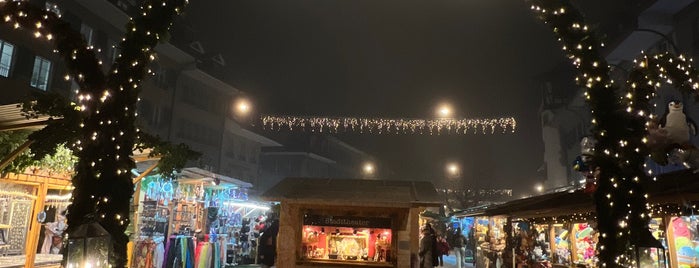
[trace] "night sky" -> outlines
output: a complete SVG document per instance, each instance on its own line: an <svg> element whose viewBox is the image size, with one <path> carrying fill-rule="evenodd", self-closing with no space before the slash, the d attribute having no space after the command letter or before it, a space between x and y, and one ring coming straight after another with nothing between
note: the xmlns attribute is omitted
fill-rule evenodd
<svg viewBox="0 0 699 268"><path fill-rule="evenodd" d="M536 171L543 163L543 145L539 115L541 91L535 79L535 75L548 71L565 59L549 28L533 16L526 2L519 0L208 0L191 1L185 16L192 38L201 41L207 54L222 53L226 61L225 80L253 97L260 111L267 113L305 115L399 117L431 117L438 102L449 101L462 117L490 117L513 116L519 121L515 134L434 136L362 135L340 134L341 139L377 157L381 168L393 170L390 177L398 179L427 179L443 177L447 160L460 162L466 181L480 187L510 187L527 191L533 190L533 185L544 177Z"/></svg>

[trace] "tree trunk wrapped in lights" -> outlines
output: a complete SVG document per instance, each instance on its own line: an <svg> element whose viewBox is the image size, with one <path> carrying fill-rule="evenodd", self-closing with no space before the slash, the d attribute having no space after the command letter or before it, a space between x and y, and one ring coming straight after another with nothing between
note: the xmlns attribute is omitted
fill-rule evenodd
<svg viewBox="0 0 699 268"><path fill-rule="evenodd" d="M133 186L130 170L136 166L131 158L138 132L135 126L136 108L141 82L149 72L147 65L155 59L153 49L158 43L160 37L166 34L174 18L186 4L186 0L144 1L137 18L129 20L125 37L118 47L122 50L106 76L102 71L101 64L92 47L88 46L80 34L72 29L54 13L32 6L27 2L1 2L0 17L15 28L31 30L36 38L52 41L65 62L71 75L80 87L78 94L79 103L76 107L80 110L80 128L74 148L78 150L76 154L79 158L73 182L74 187L72 203L69 207L67 216L69 227L68 232L87 221L88 216L93 216L112 236L114 256L113 266L122 267L126 264L126 246L128 239L124 232L129 222L130 199L133 193Z"/></svg>
<svg viewBox="0 0 699 268"><path fill-rule="evenodd" d="M597 181L598 187L594 195L598 223L597 228L600 233L598 248L600 267L622 267L635 266L634 249L636 237L645 237L649 235L648 222L650 214L647 207L647 195L641 183L649 179L642 168L648 151L641 140L647 132L644 120L627 111L628 101L621 101L617 92L618 87L613 84L609 76L609 66L598 50L603 46L595 37L592 30L586 25L582 16L567 0L532 0L532 9L544 22L550 26L561 43L566 54L578 71L576 82L587 89L585 95L592 110L593 120L593 133L596 141L593 170L597 169Z"/></svg>
<svg viewBox="0 0 699 268"><path fill-rule="evenodd" d="M586 97L593 111L594 134L597 141L595 148L594 168L598 168L597 187L594 197L597 213L598 229L601 235L598 247L600 263L604 267L620 267L639 266L639 249L650 245L659 244L649 231L648 225L651 215L646 192L642 185L652 178L644 172L644 161L652 155L664 155L676 145L682 150L696 152L697 148L691 144L663 145L658 148L650 148L649 143L652 137L649 131L657 119L653 114L653 106L650 102L656 95L657 88L665 84L673 84L688 100L690 96L698 97L699 82L692 80L699 76L699 72L691 65L691 60L681 55L677 56L667 53L650 56L643 54L636 60L627 82L627 91L622 99L618 94L617 86L613 84L609 77L609 68L604 58L598 52L602 44L597 42L590 29L584 23L582 15L569 4L568 0L532 0L532 8L554 31L568 56L579 71L577 82L587 88ZM658 140L653 144L657 147Z"/></svg>

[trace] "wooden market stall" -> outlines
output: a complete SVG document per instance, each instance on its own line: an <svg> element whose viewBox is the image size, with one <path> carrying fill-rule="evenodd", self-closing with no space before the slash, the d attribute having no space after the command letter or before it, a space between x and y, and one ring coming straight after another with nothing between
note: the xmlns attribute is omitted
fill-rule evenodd
<svg viewBox="0 0 699 268"><path fill-rule="evenodd" d="M281 208L277 241L277 267L311 267L315 266L334 267L362 266L367 267L411 267L411 262L417 261L419 229L419 213L427 207L441 206L443 203L431 182L343 179L300 178L286 178L261 196L264 200L280 202Z"/></svg>
<svg viewBox="0 0 699 268"><path fill-rule="evenodd" d="M46 207L47 201L53 205L64 206L65 200L50 200L54 195L48 195L50 191L69 193L72 189L70 178L70 174L53 174L40 170L29 170L22 174L8 173L0 174L0 267L32 267L58 265L63 255L51 254L37 254L40 241L40 235L43 230L43 213ZM49 120L60 120L43 115L27 116L21 112L21 104L0 105L0 131L34 130L43 128ZM32 141L28 140L0 160L0 169L4 168L31 145Z"/></svg>
<svg viewBox="0 0 699 268"><path fill-rule="evenodd" d="M516 235L515 244L510 249L515 253L507 254L503 261L513 262L517 267L517 251L526 251L527 258L550 263L555 267L570 267L579 266L596 267L595 252L597 240L596 224L592 196L581 189L569 189L564 191L555 192L512 201L501 204L456 213L454 217L470 217L491 219L499 217L508 217L512 223L512 235ZM660 267L665 262L671 267L693 267L699 265L699 253L695 250L699 245L699 217L694 216L699 200L699 182L697 174L687 170L659 175L656 181L649 181L644 185L649 195L649 201L654 209L649 229L665 248L665 258L656 254L664 255L663 252L656 252L654 258L659 258L652 267ZM516 248L524 244L529 247Z"/></svg>

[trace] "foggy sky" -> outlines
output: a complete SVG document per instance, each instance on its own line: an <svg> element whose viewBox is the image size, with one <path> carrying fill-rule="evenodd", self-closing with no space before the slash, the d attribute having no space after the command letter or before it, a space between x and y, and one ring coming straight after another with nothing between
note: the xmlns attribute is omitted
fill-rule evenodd
<svg viewBox="0 0 699 268"><path fill-rule="evenodd" d="M226 61L226 80L254 97L261 112L281 114L404 117L431 117L436 103L448 99L463 117L490 117L513 116L519 121L516 133L493 135L410 136L340 135L342 139L380 159L379 166L393 170L395 178L408 179L442 178L446 161L460 162L466 180L482 187L509 187L528 190L544 175L536 171L543 163L543 144L538 112L541 101L541 91L532 77L549 70L564 58L548 27L535 18L524 1L513 0L207 0L190 2L185 19L190 25L194 38L201 41L208 53L222 53Z"/></svg>

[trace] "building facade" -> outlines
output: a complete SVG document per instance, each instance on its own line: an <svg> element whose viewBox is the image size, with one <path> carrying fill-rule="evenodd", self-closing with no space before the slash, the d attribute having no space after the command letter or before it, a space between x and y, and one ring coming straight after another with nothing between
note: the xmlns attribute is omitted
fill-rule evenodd
<svg viewBox="0 0 699 268"><path fill-rule="evenodd" d="M261 190L265 190L287 177L312 178L353 178L376 179L381 177L381 170L377 167L373 156L334 137L325 135L310 135L309 137L291 136L282 137L280 141L285 147L264 147L261 156L263 177L259 183ZM366 170L367 163L372 165L371 171Z"/></svg>
<svg viewBox="0 0 699 268"><path fill-rule="evenodd" d="M246 129L234 119L231 111L232 101L242 93L237 89L208 74L197 66L197 58L165 41L156 47L157 59L150 67L155 73L154 77L144 80L138 106L140 128L174 143L184 143L202 154L201 158L187 165L249 182L257 181L259 174L259 155L262 147L280 145L273 141ZM0 93L0 105L22 102L33 94L51 91L56 92L68 98L73 98L77 85L69 80L64 79L67 73L63 63L49 42L36 42L34 37L27 31L16 31L3 25L0 29L0 87L5 88ZM124 28L129 18L127 12L134 12L135 1L81 0L34 0L30 3L55 11L76 30L81 32L88 44L94 47L107 70L119 53L117 41L123 37Z"/></svg>

